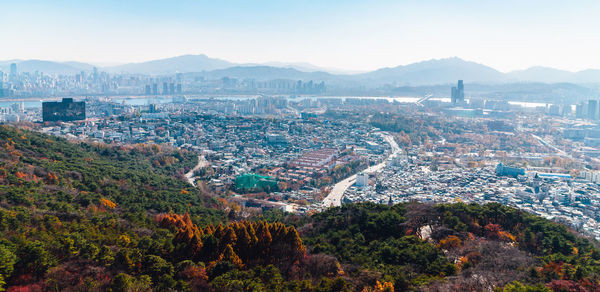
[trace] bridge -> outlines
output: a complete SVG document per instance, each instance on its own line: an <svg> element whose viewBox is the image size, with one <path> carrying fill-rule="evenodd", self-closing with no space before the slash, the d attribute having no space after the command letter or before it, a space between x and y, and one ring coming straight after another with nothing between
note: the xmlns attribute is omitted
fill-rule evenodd
<svg viewBox="0 0 600 292"><path fill-rule="evenodd" d="M428 100L433 97L433 94L428 94L423 97L422 97L417 101L416 102L417 105L422 105L423 102L427 100Z"/></svg>

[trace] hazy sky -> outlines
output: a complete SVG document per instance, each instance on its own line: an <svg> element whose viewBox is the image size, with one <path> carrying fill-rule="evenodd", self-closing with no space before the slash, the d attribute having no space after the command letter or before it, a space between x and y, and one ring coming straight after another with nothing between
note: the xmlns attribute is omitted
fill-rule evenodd
<svg viewBox="0 0 600 292"><path fill-rule="evenodd" d="M422 0L418 1L352 0L286 0L256 1L250 0L174 1L129 0L75 1L0 0L0 60L19 58L24 59L72 60L99 63L143 61L186 54L202 54L235 62L265 62L269 61L308 62L321 66L357 70L364 70L401 65L423 60L455 56L491 66L504 72L539 65L574 70L600 67L600 0L585 1L469 0Z"/></svg>

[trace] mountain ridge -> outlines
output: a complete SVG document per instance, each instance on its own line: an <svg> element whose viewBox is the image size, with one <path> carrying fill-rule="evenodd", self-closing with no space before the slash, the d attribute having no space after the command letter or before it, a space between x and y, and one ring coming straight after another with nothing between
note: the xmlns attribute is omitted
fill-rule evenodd
<svg viewBox="0 0 600 292"><path fill-rule="evenodd" d="M122 73L152 75L169 75L177 73L198 73L208 76L234 77L258 79L309 79L317 81L360 82L374 85L393 84L399 86L449 84L461 79L473 83L539 82L544 83L600 83L600 69L587 69L574 72L541 66L536 66L521 70L516 70L504 73L486 65L456 57L426 60L409 64L382 68L364 73L345 73L337 69L328 69L308 63L271 62L259 63L236 63L221 59L211 58L203 54L193 55L189 54L174 57L141 62L102 67L87 63L71 61L64 62L41 60L14 60L0 61L0 70L8 72L11 63L16 63L20 72L42 72L52 74L76 74L82 71L90 71L95 67L102 71L113 73Z"/></svg>

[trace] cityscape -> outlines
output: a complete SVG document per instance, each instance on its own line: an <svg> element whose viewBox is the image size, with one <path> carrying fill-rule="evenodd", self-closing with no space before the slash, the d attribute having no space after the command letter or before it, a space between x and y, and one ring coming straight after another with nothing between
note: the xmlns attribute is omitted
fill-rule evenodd
<svg viewBox="0 0 600 292"><path fill-rule="evenodd" d="M34 1L3 4L0 56L0 291L117 291L390 292L399 291L600 292L600 72L598 28L600 5L593 1L458 1L451 4L440 1L251 1L84 1Z"/></svg>
<svg viewBox="0 0 600 292"><path fill-rule="evenodd" d="M249 206L276 208L299 213L318 211L347 202L395 203L412 201L431 202L497 202L516 207L546 218L566 223L574 229L600 239L597 213L600 203L598 199L600 132L596 129L599 118L598 101L569 105L520 105L502 101L476 99L466 100L464 80L459 80L457 86L450 88L450 98L429 96L412 100L387 98L296 96L278 96L212 97L180 95L171 97L167 86L167 95L114 100L109 97L89 98L76 102L67 97L60 102L43 102L41 107L25 108L21 101L2 108L2 120L6 122L34 122L38 131L67 139L115 144L158 143L192 151L200 156L205 166L195 170L190 178L200 181L216 193L233 192L235 200ZM426 128L445 123L449 127L417 135L410 126L418 121ZM377 120L386 115L391 118L401 116L405 124L387 124ZM416 137L422 142L412 141Z"/></svg>

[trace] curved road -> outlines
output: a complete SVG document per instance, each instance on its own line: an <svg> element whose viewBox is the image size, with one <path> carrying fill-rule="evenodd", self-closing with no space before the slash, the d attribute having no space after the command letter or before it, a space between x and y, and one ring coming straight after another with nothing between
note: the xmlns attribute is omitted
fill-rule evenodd
<svg viewBox="0 0 600 292"><path fill-rule="evenodd" d="M199 169L208 165L208 162L203 155L199 155L201 156L198 156L198 163L195 167L185 174L185 176L188 182L194 186L196 186L195 181L194 172Z"/></svg>
<svg viewBox="0 0 600 292"><path fill-rule="evenodd" d="M323 201L323 205L327 207L334 206L341 206L341 201L344 193L349 187L355 183L357 174L355 174L335 184L333 188L327 197ZM390 158L394 158L398 156L400 152L400 148L392 136L387 133L382 133L385 141L389 143L392 149L392 153L382 162L376 165L370 167L363 171L369 174L376 172L382 169L387 163Z"/></svg>

